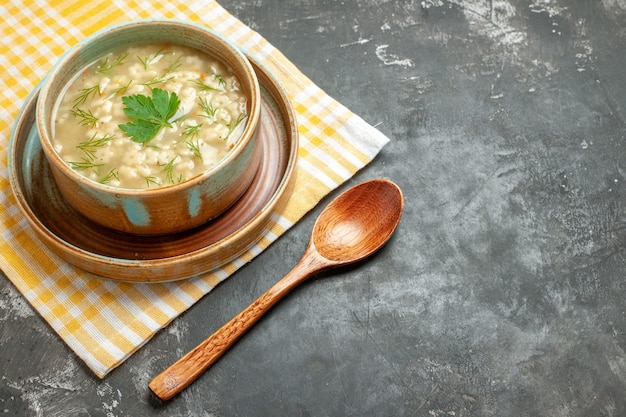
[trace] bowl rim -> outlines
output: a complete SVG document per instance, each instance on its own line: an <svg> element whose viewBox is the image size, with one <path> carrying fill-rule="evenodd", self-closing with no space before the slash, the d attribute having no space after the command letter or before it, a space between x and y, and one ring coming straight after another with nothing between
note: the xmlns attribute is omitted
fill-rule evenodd
<svg viewBox="0 0 626 417"><path fill-rule="evenodd" d="M50 164L57 166L63 174L78 183L94 190L119 197L155 198L162 194L167 195L173 192L184 191L206 181L228 163L237 158L253 138L260 119L261 93L258 79L253 67L244 51L218 32L200 24L185 20L165 18L148 18L131 20L107 26L85 37L61 55L53 66L40 83L40 92L37 100L35 121L44 152ZM93 42L133 27L138 25L147 26L170 25L188 28L224 44L237 60L242 64L251 85L248 120L240 138L235 142L235 146L215 163L202 172L180 183L163 185L155 188L131 188L117 187L97 182L78 173L69 167L54 148L46 120L43 103L49 94L51 82L72 57L80 53L81 49ZM175 40L167 39L168 42L176 44ZM52 99L55 106L58 99Z"/></svg>

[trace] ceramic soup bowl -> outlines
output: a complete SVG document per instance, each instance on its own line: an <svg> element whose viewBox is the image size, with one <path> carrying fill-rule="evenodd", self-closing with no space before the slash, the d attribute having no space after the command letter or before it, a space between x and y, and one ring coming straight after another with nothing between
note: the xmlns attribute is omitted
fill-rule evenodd
<svg viewBox="0 0 626 417"><path fill-rule="evenodd" d="M261 91L254 69L244 54L221 36L201 26L180 21L155 19L129 22L107 28L83 40L65 54L42 82L36 109L36 124L45 155L60 193L78 212L93 221L110 228L131 234L148 235L170 234L194 228L224 213L246 190L255 176L261 155L256 150L256 139L260 116ZM192 64L179 57L164 64L166 58L177 56L179 47L216 61L217 65ZM230 107L244 109L238 116L221 114L227 107L221 95L229 85L240 100ZM71 94L69 86L89 73L103 75L92 87L83 87ZM219 152L199 140L211 128L214 143L225 143L226 148ZM83 138L72 130L61 130L61 119L87 129ZM146 185L142 188L129 186L123 181L127 176L141 179ZM133 75L115 73L112 67L133 64ZM144 168L140 162L153 158L157 168ZM228 69L229 79L217 72L216 67ZM67 148L79 153L72 157L62 155ZM109 133L98 131L107 123L111 124ZM112 149L129 144L131 151ZM74 149L63 140L72 140L78 144ZM165 144L165 135L174 135L171 143ZM185 168L190 172L174 171ZM218 125L221 116L224 124Z"/></svg>

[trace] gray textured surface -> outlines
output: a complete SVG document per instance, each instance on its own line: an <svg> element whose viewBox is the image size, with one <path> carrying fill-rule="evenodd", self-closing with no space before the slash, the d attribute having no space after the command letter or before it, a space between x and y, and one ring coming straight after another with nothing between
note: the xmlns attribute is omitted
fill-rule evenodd
<svg viewBox="0 0 626 417"><path fill-rule="evenodd" d="M146 385L152 377L242 309L292 267L303 252L315 217L327 200L253 262L226 281L102 381L94 377L29 306L6 279L0 279L0 414L20 416L274 416L626 416L626 187L625 117L626 7L625 0L330 1L224 0L221 4L271 42L326 91L392 138L379 157L348 184L383 176L397 182L405 192L406 210L395 238L371 261L301 286L269 314L203 377L173 401L163 404L151 397Z"/></svg>

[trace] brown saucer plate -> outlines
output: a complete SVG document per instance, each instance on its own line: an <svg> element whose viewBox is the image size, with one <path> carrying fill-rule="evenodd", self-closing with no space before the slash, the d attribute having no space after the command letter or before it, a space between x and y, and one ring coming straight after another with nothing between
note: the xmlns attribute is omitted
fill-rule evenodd
<svg viewBox="0 0 626 417"><path fill-rule="evenodd" d="M14 194L20 209L44 244L67 262L95 274L122 281L139 282L162 282L185 278L209 271L224 265L242 254L262 237L273 214L281 210L291 194L298 149L298 134L296 118L286 93L277 80L261 64L250 58L258 77L262 92L262 111L257 150L261 153L261 162L255 178L246 192L226 213L206 224L189 231L170 235L156 236L131 235L109 229L92 222L75 211L61 195L52 178L51 172L42 150L35 124L35 112L38 90L33 91L24 105L14 128L9 147L9 175Z"/></svg>

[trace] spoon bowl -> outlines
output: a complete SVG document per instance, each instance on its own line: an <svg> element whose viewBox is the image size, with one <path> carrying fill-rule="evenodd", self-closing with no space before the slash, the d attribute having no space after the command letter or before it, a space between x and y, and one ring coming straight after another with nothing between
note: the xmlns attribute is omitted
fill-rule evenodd
<svg viewBox="0 0 626 417"><path fill-rule="evenodd" d="M292 270L251 304L208 338L157 376L149 383L149 387L156 396L163 400L169 400L189 385L214 363L249 329L273 306L294 288L315 273L332 268L355 263L371 255L383 246L390 239L400 220L404 206L403 196L399 187L391 181L383 179L377 179L362 183L347 190L330 203L322 212L314 225L310 241L304 254Z"/></svg>
<svg viewBox="0 0 626 417"><path fill-rule="evenodd" d="M369 256L385 244L390 238L400 219L403 208L403 196L398 186L387 180L379 179L366 182L352 188L339 196L328 205L317 220L314 226L311 240L319 255L328 260L344 265L357 262Z"/></svg>

